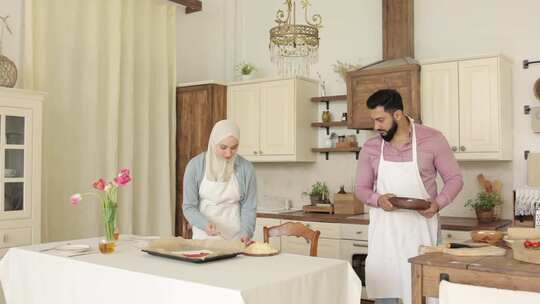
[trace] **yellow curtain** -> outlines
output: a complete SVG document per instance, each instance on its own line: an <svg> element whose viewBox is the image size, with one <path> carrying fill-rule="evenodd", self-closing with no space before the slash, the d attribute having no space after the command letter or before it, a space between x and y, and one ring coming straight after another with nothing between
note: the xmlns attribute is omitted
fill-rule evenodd
<svg viewBox="0 0 540 304"><path fill-rule="evenodd" d="M119 224L121 233L171 235L173 230L174 216L174 116L176 53L176 6L165 0L26 0L26 19L24 84L26 88L48 92L48 98L44 104L43 135L43 240L59 240L95 236L103 233L100 207L96 199L86 199L77 207L70 206L69 197L73 192L84 192L91 187L91 182L101 176L110 180L119 169L126 167L132 170L133 182L120 190L119 207Z"/></svg>

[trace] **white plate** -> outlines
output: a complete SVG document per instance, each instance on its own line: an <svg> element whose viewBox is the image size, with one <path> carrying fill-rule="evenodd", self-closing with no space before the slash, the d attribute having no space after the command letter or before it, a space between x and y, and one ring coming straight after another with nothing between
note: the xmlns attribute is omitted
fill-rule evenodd
<svg viewBox="0 0 540 304"><path fill-rule="evenodd" d="M82 252L86 251L90 249L90 247L89 245L81 244L67 244L65 245L61 245L55 248L55 250L63 251L76 252Z"/></svg>

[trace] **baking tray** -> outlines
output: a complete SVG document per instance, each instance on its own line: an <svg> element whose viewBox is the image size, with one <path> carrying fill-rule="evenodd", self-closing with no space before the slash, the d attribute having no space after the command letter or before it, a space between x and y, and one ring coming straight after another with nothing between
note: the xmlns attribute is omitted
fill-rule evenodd
<svg viewBox="0 0 540 304"><path fill-rule="evenodd" d="M236 257L240 252L232 253L224 253L222 254L218 253L214 254L201 258L191 258L182 256L177 254L169 253L165 251L156 251L149 249L142 249L142 251L152 255L167 258L188 262L200 264L220 260L227 259Z"/></svg>

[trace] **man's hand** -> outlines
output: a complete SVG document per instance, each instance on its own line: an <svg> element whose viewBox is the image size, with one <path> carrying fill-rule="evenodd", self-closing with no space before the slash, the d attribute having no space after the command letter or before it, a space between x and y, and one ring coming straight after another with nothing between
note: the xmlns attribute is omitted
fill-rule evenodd
<svg viewBox="0 0 540 304"><path fill-rule="evenodd" d="M431 203L429 208L425 210L419 210L418 212L425 217L429 219L430 218L431 218L436 214L437 214L439 210L439 206L434 200L430 200L430 204Z"/></svg>
<svg viewBox="0 0 540 304"><path fill-rule="evenodd" d="M220 235L220 233L217 229L215 225L211 223L209 223L206 228L205 231L209 236L215 236Z"/></svg>
<svg viewBox="0 0 540 304"><path fill-rule="evenodd" d="M242 235L244 236L241 236L240 240L247 246L248 246L254 242L255 241L252 241L250 237L246 235Z"/></svg>
<svg viewBox="0 0 540 304"><path fill-rule="evenodd" d="M391 211L395 209L395 207L389 200L389 198L394 197L396 195L389 193L386 194L382 195L379 197L377 202L379 207L386 211Z"/></svg>

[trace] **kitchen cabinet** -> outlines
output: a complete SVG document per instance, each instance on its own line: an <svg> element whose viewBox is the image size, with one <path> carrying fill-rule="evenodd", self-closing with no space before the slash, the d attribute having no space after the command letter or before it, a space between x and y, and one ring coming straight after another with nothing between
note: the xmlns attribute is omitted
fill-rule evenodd
<svg viewBox="0 0 540 304"><path fill-rule="evenodd" d="M264 234L263 229L265 226L268 227L277 226L281 224L281 221L278 219L274 219L262 218L258 217L256 220L256 228L253 236L253 240L259 242L264 242ZM274 248L280 250L281 250L281 237L271 237L269 240L270 245Z"/></svg>
<svg viewBox="0 0 540 304"><path fill-rule="evenodd" d="M501 56L488 57L441 62L431 62L422 64L421 74L422 82L422 113L423 123L442 132L447 139L458 160L512 160L512 109L511 86L511 66L508 60Z"/></svg>
<svg viewBox="0 0 540 304"><path fill-rule="evenodd" d="M280 79L258 80L228 84L227 111L227 118L236 122L241 130L241 140L238 153L252 162L292 162L315 161L315 155L310 148L317 144L317 137L310 129L310 124L318 110L310 103L310 97L318 95L318 81L297 77L286 79Z"/></svg>
<svg viewBox="0 0 540 304"><path fill-rule="evenodd" d="M45 93L14 89L0 88L0 249L1 258L10 247L41 243L41 138L42 104L45 97Z"/></svg>

